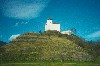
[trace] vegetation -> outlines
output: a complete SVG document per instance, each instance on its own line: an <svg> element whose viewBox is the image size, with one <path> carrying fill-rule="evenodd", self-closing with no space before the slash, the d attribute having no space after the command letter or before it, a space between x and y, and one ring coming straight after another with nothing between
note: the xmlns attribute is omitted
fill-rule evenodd
<svg viewBox="0 0 100 66"><path fill-rule="evenodd" d="M100 63L96 62L8 62L4 63L4 62L0 64L0 66L99 66L100 64Z"/></svg>
<svg viewBox="0 0 100 66"><path fill-rule="evenodd" d="M51 31L43 32L42 34L41 30L39 33L29 32L23 34L18 37L14 40L5 45L0 47L0 61L9 62L7 61L18 62L26 61L31 62L58 62L73 61L71 62L76 61L98 61L99 63L100 59L100 44L99 40L98 42L88 42L80 38L75 35L71 34L73 35L63 35L56 31Z"/></svg>
<svg viewBox="0 0 100 66"><path fill-rule="evenodd" d="M7 44L7 43L0 40L0 46L2 46L6 44Z"/></svg>

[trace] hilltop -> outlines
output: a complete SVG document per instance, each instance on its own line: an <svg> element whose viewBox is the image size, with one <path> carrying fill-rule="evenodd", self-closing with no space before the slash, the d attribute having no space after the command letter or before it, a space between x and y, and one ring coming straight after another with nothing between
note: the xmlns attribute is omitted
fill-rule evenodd
<svg viewBox="0 0 100 66"><path fill-rule="evenodd" d="M0 46L2 46L8 43L1 41L0 41Z"/></svg>
<svg viewBox="0 0 100 66"><path fill-rule="evenodd" d="M62 61L60 62L65 61L93 61L93 54L92 56L90 52L89 54L90 49L86 50L88 49L84 48L83 43L84 45L85 41L74 35L73 34L69 36L67 35L63 35L56 31L48 31L44 32L36 33L32 32L28 32L21 35L14 40L10 42L6 45L1 47L1 52L0 61ZM77 38L76 40L74 39ZM77 42L78 41L80 42Z"/></svg>

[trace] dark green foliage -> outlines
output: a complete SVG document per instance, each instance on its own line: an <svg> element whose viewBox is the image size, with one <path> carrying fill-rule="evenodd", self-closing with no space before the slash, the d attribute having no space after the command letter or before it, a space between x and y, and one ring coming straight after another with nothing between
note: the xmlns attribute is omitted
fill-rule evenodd
<svg viewBox="0 0 100 66"><path fill-rule="evenodd" d="M50 30L46 31L43 33L46 35L51 35L56 36L61 32L59 32L55 30L52 31Z"/></svg>
<svg viewBox="0 0 100 66"><path fill-rule="evenodd" d="M75 62L71 61L67 62L69 61L65 62L58 61L54 62L52 61L50 62L47 61L43 62L45 61L35 62L30 62L26 61L28 62L24 62L20 61L22 62L2 62L0 65L3 66L100 66L100 63L98 62Z"/></svg>
<svg viewBox="0 0 100 66"><path fill-rule="evenodd" d="M12 41L8 44L4 46L3 45L0 49L1 51L0 57L0 61L93 61L94 59L93 57L94 55L92 51L93 47L95 50L95 51L99 50L98 44L96 44L95 49L92 45L90 46L92 47L88 48L90 41L89 43L82 39L81 39L78 37L74 35L63 35L60 33L56 31L47 31L43 33L42 34L30 32L25 33L21 35L16 39ZM98 49L96 49L97 46Z"/></svg>
<svg viewBox="0 0 100 66"><path fill-rule="evenodd" d="M1 41L0 41L0 46L2 46L8 43Z"/></svg>
<svg viewBox="0 0 100 66"><path fill-rule="evenodd" d="M66 38L72 41L82 47L85 48L86 42L85 40L73 34L71 35L67 35Z"/></svg>

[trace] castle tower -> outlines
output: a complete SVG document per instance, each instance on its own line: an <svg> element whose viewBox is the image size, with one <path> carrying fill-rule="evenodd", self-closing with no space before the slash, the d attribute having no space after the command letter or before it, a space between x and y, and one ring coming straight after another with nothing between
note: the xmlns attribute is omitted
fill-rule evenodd
<svg viewBox="0 0 100 66"><path fill-rule="evenodd" d="M52 24L52 19L50 17L47 21L47 24Z"/></svg>
<svg viewBox="0 0 100 66"><path fill-rule="evenodd" d="M47 23L45 25L45 31L52 30L56 30L60 32L60 24L58 23L52 23L52 19L50 17L47 21Z"/></svg>

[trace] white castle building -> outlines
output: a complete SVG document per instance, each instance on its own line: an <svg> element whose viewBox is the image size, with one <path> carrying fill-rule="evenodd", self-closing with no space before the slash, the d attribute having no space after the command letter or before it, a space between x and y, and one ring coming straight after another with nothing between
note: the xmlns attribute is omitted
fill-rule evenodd
<svg viewBox="0 0 100 66"><path fill-rule="evenodd" d="M47 21L47 23L45 25L45 31L52 30L56 30L60 32L60 24L58 23L52 23L52 19L50 17Z"/></svg>
<svg viewBox="0 0 100 66"><path fill-rule="evenodd" d="M50 17L47 21L47 23L45 25L45 31L51 30L55 30L59 31L61 34L65 34L70 35L72 34L72 31L70 30L60 32L60 28L60 24L55 22L53 23L51 18Z"/></svg>
<svg viewBox="0 0 100 66"><path fill-rule="evenodd" d="M70 35L72 34L72 31L70 30L66 30L68 31L62 31L61 34L65 34Z"/></svg>

